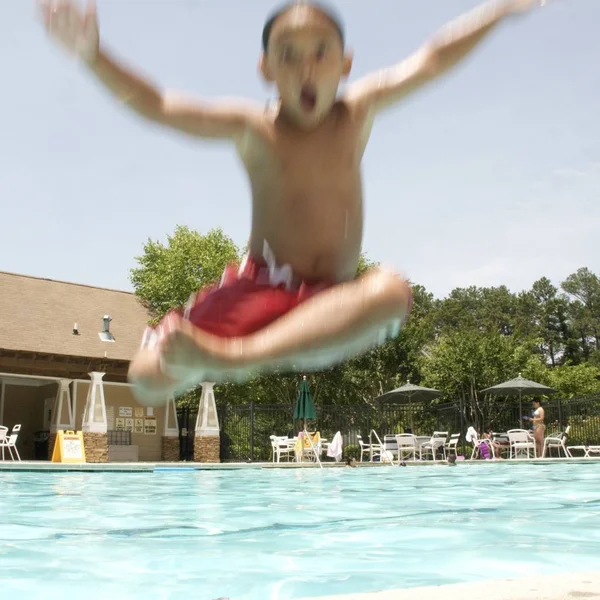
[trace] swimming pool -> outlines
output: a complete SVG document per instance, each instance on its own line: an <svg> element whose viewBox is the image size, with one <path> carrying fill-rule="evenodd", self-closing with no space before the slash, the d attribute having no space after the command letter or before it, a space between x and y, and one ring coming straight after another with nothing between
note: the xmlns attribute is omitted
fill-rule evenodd
<svg viewBox="0 0 600 600"><path fill-rule="evenodd" d="M600 464L464 464L454 467L350 469L260 469L158 473L0 473L0 588L5 597L57 599L71 597L160 600L173 598L275 600L568 571L598 570L600 563Z"/></svg>

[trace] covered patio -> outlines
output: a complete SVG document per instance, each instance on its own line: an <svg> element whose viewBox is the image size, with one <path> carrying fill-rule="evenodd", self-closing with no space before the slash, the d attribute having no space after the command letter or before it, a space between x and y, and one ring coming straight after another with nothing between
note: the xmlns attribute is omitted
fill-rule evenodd
<svg viewBox="0 0 600 600"><path fill-rule="evenodd" d="M168 399L167 408L146 408L138 404L127 381L128 364L137 349L149 315L133 294L117 291L0 272L0 288L2 292L2 312L0 316L0 425L7 427L10 432L15 425L21 425L17 444L22 460L49 460L57 430L79 430L84 432L87 458L89 462L179 460L179 428L173 399Z"/></svg>

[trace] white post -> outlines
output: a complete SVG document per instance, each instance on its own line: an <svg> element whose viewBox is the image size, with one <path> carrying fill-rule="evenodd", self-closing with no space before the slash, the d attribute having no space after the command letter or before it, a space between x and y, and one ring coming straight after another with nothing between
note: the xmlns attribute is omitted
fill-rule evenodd
<svg viewBox="0 0 600 600"><path fill-rule="evenodd" d="M164 437L179 437L179 429L177 415L177 411L174 397L169 397L165 410Z"/></svg>
<svg viewBox="0 0 600 600"><path fill-rule="evenodd" d="M72 406L74 424L74 428L76 427L77 409L78 384L78 380L73 382Z"/></svg>
<svg viewBox="0 0 600 600"><path fill-rule="evenodd" d="M107 434L107 421L104 391L102 379L105 373L97 372L90 372L91 381L87 397L83 420L82 428L83 432Z"/></svg>
<svg viewBox="0 0 600 600"><path fill-rule="evenodd" d="M71 402L70 387L70 380L66 379L61 379L58 383L58 388L52 416L52 421L50 427L50 432L55 433L59 430L73 430L75 426L74 414Z"/></svg>
<svg viewBox="0 0 600 600"><path fill-rule="evenodd" d="M204 382L202 385L202 389L195 429L195 433L196 437L214 437L219 436L219 425L216 407L216 403L213 388L216 383Z"/></svg>
<svg viewBox="0 0 600 600"><path fill-rule="evenodd" d="M3 422L4 416L4 409L5 397L6 385L3 379L0 384L0 424L4 423Z"/></svg>

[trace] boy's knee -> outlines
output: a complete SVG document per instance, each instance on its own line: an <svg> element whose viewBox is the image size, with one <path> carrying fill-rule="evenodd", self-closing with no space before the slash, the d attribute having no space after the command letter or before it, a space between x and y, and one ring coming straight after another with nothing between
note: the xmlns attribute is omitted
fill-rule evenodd
<svg viewBox="0 0 600 600"><path fill-rule="evenodd" d="M373 300L377 308L392 316L404 316L410 308L412 301L412 294L409 283L399 275L390 271L379 270L372 272L369 276L371 279L371 288Z"/></svg>

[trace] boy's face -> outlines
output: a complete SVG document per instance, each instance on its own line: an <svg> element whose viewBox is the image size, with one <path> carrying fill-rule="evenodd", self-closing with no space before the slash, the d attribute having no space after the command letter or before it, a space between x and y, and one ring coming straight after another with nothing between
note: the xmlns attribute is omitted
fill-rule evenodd
<svg viewBox="0 0 600 600"><path fill-rule="evenodd" d="M300 5L289 10L277 19L272 29L267 54L261 58L261 71L266 79L275 83L278 89L283 109L300 125L309 127L318 124L329 112L336 98L340 80L349 74L351 66L351 57L345 56L339 34L331 21L317 9Z"/></svg>

